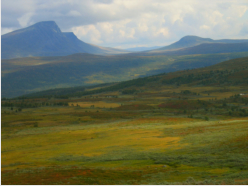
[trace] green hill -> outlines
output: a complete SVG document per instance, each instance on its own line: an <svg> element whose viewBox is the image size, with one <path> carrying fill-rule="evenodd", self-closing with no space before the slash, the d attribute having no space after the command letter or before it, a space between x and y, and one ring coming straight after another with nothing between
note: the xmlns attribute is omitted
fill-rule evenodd
<svg viewBox="0 0 248 186"><path fill-rule="evenodd" d="M98 89L92 90L86 90L94 87L80 87L60 89L55 89L34 93L23 96L26 97L50 97L54 96L61 97L65 96L68 97L74 97L101 93L105 92L118 91L123 93L121 94L133 94L138 92L141 87L145 88L147 91L150 90L155 89L164 85L169 85L178 86L182 85L193 86L242 86L248 86L248 57L243 57L245 58L240 58L226 61L218 64L207 67L189 70L186 70L168 73L151 76L112 84L96 86L94 88L98 87Z"/></svg>

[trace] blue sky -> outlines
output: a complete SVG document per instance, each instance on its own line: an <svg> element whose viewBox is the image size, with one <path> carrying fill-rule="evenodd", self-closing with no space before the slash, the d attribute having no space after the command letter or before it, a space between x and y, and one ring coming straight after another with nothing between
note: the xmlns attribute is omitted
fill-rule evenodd
<svg viewBox="0 0 248 186"><path fill-rule="evenodd" d="M207 38L218 39L222 39L226 38L233 39L248 39L248 0L210 0L206 1L200 0L54 0L50 1L38 0L1 0L1 32L4 34L14 30L26 27L40 21L54 20L63 31L72 31L77 37L85 42L101 46L124 48L148 46L164 46L172 43L187 35L194 35Z"/></svg>

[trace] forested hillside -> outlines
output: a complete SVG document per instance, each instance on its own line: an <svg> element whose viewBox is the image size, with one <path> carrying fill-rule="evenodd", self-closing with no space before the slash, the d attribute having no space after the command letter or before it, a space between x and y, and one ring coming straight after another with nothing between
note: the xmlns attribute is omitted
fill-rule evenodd
<svg viewBox="0 0 248 186"><path fill-rule="evenodd" d="M182 85L193 86L214 86L218 87L229 86L248 86L248 57L244 57L227 61L208 67L196 69L179 71L175 72L161 74L148 77L140 78L123 82L105 85L101 85L107 87L95 86L99 88L92 90L87 90L95 87L83 87L60 89L49 90L35 93L24 96L27 97L59 97L63 96L70 97L78 97L82 96L114 91L119 91L124 94L133 94L138 93L142 86L147 89L152 88L152 89L160 87L164 85L169 85L178 86Z"/></svg>

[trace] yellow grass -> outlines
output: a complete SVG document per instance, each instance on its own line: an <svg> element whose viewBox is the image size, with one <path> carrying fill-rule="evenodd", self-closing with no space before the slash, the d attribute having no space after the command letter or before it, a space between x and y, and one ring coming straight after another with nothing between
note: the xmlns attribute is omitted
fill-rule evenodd
<svg viewBox="0 0 248 186"><path fill-rule="evenodd" d="M167 99L171 97L169 97L156 97L153 99ZM152 105L154 104L149 104Z"/></svg>
<svg viewBox="0 0 248 186"><path fill-rule="evenodd" d="M110 103L102 101L97 101L95 102L69 102L70 107L71 106L75 106L79 105L81 107L91 107L93 104L95 108L113 108L118 107L122 104L116 103Z"/></svg>
<svg viewBox="0 0 248 186"><path fill-rule="evenodd" d="M95 79L91 80L85 81L86 84L100 84L105 82L101 80L96 80Z"/></svg>
<svg viewBox="0 0 248 186"><path fill-rule="evenodd" d="M228 168L224 168L220 169L219 168L215 169L209 170L210 173L218 174L223 173L225 173L229 171L229 169Z"/></svg>
<svg viewBox="0 0 248 186"><path fill-rule="evenodd" d="M120 94L119 91L113 91L115 92L105 93L101 94L100 97L111 96L118 96Z"/></svg>
<svg viewBox="0 0 248 186"><path fill-rule="evenodd" d="M2 140L2 163L3 167L2 170L7 169L11 169L17 167L48 166L55 163L53 158L65 155L82 156L88 156L92 157L110 153L120 150L124 148L133 150L134 151L155 151L160 152L169 149L175 149L180 148L184 145L179 143L181 139L180 137L175 137L165 136L159 128L149 126L147 127L140 127L139 122L141 123L146 120L135 120L131 122L126 122L126 127L124 122L105 125L79 126L54 127L38 128L29 128L14 134L10 137ZM161 122L162 118L157 120L151 120L150 123ZM149 119L148 121L144 125L149 124ZM127 127L131 125L134 127ZM158 125L164 125L163 123Z"/></svg>

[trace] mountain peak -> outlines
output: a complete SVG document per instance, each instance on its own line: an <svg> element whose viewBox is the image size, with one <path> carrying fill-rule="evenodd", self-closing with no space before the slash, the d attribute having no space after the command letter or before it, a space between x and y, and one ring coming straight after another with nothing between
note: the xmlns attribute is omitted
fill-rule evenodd
<svg viewBox="0 0 248 186"><path fill-rule="evenodd" d="M33 56L63 56L72 54L77 53L90 53L97 54L118 53L122 53L122 51L102 47L94 46L90 44L85 43L77 38L72 32L67 32L63 33L58 26L54 21L42 21L28 27L24 28L5 34L1 36L2 46L2 59L18 58L22 57Z"/></svg>
<svg viewBox="0 0 248 186"><path fill-rule="evenodd" d="M49 26L49 27L53 26L57 26L56 22L54 21L40 21L42 22L38 22L31 26Z"/></svg>
<svg viewBox="0 0 248 186"><path fill-rule="evenodd" d="M203 38L196 36L190 35L186 35L188 36L185 36L178 41L214 41L212 39L208 38Z"/></svg>
<svg viewBox="0 0 248 186"><path fill-rule="evenodd" d="M195 46L203 43L210 43L214 41L215 40L213 40L209 38L203 38L196 36L192 35L189 35L185 36L178 41L168 46L160 48L159 50L173 50L183 48Z"/></svg>
<svg viewBox="0 0 248 186"><path fill-rule="evenodd" d="M31 36L33 32L45 33L49 32L51 33L60 34L62 33L60 29L57 24L53 21L42 21L28 27L13 31L14 32L7 33L1 36L3 40L4 39L10 37L14 36L13 35L28 34L28 35L31 34Z"/></svg>
<svg viewBox="0 0 248 186"><path fill-rule="evenodd" d="M58 33L61 33L61 31L57 24L56 25L55 21L41 21L43 22L39 22L29 27L27 27L27 29L29 28L33 28L41 30L51 30Z"/></svg>

